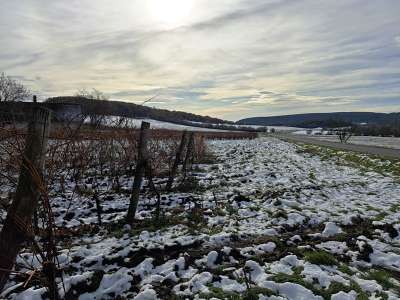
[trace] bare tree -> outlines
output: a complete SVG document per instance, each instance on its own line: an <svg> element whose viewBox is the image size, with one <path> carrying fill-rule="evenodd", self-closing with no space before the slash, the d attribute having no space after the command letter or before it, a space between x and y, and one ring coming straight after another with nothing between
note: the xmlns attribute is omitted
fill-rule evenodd
<svg viewBox="0 0 400 300"><path fill-rule="evenodd" d="M92 91L88 91L84 89L79 90L76 94L76 96L82 97L93 100L101 100L103 101L108 100L104 94L100 91L96 89L93 88ZM91 112L87 114L86 118L88 119L89 123L92 128L98 128L105 123L105 115L94 112Z"/></svg>
<svg viewBox="0 0 400 300"><path fill-rule="evenodd" d="M352 136L353 136L353 132L351 130L347 129L341 129L336 131L336 135L337 135L341 143L347 143Z"/></svg>
<svg viewBox="0 0 400 300"><path fill-rule="evenodd" d="M22 84L17 81L11 77L10 76L6 76L5 73L1 73L0 78L0 102L9 102L20 101L26 98L30 95L30 91Z"/></svg>
<svg viewBox="0 0 400 300"><path fill-rule="evenodd" d="M76 94L76 96L84 97L85 98L95 100L108 100L104 93L94 88L90 91L83 89L79 90Z"/></svg>

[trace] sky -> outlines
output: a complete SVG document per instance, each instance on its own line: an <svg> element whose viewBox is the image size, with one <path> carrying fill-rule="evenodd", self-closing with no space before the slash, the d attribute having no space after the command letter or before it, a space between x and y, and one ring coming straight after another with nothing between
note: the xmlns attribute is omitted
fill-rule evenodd
<svg viewBox="0 0 400 300"><path fill-rule="evenodd" d="M400 112L400 0L153 0L73 0L65 1L43 0L0 1L0 70L25 84L42 99L53 96L72 95L83 89L98 89L111 99L140 103L154 96L146 105L207 115L233 120L247 117L316 112L355 111Z"/></svg>

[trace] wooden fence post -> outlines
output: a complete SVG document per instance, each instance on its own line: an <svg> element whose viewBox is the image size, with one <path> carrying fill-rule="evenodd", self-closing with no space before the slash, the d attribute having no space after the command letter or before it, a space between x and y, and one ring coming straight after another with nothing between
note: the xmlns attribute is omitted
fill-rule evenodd
<svg viewBox="0 0 400 300"><path fill-rule="evenodd" d="M183 131L181 139L180 144L176 153L176 155L175 160L170 173L166 187L166 189L169 193L171 191L174 179L176 175L179 164L182 162L184 149L185 148L187 139L188 133L187 131Z"/></svg>
<svg viewBox="0 0 400 300"><path fill-rule="evenodd" d="M101 226L102 224L102 208L99 196L97 191L97 187L96 186L96 191L94 192L92 200L93 199L94 199L96 204L96 210L98 222L98 225Z"/></svg>
<svg viewBox="0 0 400 300"><path fill-rule="evenodd" d="M6 219L2 230L0 234L0 292L9 278L9 274L13 267L17 256L23 243L27 240L33 238L33 232L31 227L32 221L32 216L37 206L40 196L39 190L43 182L42 174L44 165L45 155L48 135L49 131L51 114L49 110L38 107L34 107L33 114L29 127L24 153L22 159L22 164L15 196L13 201L8 211Z"/></svg>
<svg viewBox="0 0 400 300"><path fill-rule="evenodd" d="M190 132L189 140L188 142L187 149L185 157L182 168L184 175L184 179L183 177L184 182L186 180L187 170L187 166L192 155L193 155L194 149L194 132Z"/></svg>
<svg viewBox="0 0 400 300"><path fill-rule="evenodd" d="M140 190L143 178L145 173L145 169L147 162L148 152L147 145L148 143L150 123L146 122L142 122L141 127L139 142L138 149L138 156L136 165L135 174L129 206L127 215L127 219L126 219L128 223L133 223L139 199Z"/></svg>
<svg viewBox="0 0 400 300"><path fill-rule="evenodd" d="M199 142L197 148L198 154L199 152L199 158L203 158L205 151L205 139L204 135L200 135Z"/></svg>

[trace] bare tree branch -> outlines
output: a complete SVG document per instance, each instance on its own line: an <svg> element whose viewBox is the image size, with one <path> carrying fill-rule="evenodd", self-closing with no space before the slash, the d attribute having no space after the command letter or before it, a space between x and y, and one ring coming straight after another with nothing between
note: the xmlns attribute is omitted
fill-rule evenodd
<svg viewBox="0 0 400 300"><path fill-rule="evenodd" d="M21 101L28 97L31 94L29 90L22 84L18 82L11 77L10 76L6 76L5 73L1 73L0 78L0 102L8 102Z"/></svg>
<svg viewBox="0 0 400 300"><path fill-rule="evenodd" d="M146 100L141 104L140 105L144 106L145 104L155 99L159 94L157 94L152 97Z"/></svg>

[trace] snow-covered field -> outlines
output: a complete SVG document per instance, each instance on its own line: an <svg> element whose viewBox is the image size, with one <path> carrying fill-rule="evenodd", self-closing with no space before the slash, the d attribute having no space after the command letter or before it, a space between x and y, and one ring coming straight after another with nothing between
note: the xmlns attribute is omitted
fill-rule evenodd
<svg viewBox="0 0 400 300"><path fill-rule="evenodd" d="M351 144L366 145L382 147L395 149L399 149L400 151L400 138L394 137L384 137L364 136L354 136L347 142ZM338 137L334 135L333 136L325 135L307 135L307 137L310 137L321 140L337 142L339 141Z"/></svg>
<svg viewBox="0 0 400 300"><path fill-rule="evenodd" d="M255 129L266 128L267 128L270 132L272 128L273 130L274 128L275 132L295 132L304 131L306 134L305 129L299 127L281 126L269 126L251 125L234 125L240 128L241 127L250 127Z"/></svg>
<svg viewBox="0 0 400 300"><path fill-rule="evenodd" d="M182 130L197 131L214 131L220 132L225 130L214 129L210 128L206 128L194 126L190 126L161 121L156 120L152 119L133 119L129 118L128 120L130 126L140 128L141 124L143 121L148 122L151 124L151 128L156 129ZM108 121L109 125L115 124L118 118L115 118L111 117ZM205 124L203 123L198 123L201 124Z"/></svg>
<svg viewBox="0 0 400 300"><path fill-rule="evenodd" d="M209 147L216 157L216 163L199 165L193 171L200 186L195 185L190 193L176 192L162 194L163 220L156 222L151 220L157 199L143 196L139 206L138 217L141 221L132 227L118 222L124 218L127 209L132 177L121 178L122 191L102 195L102 201L105 225L99 229L96 225L96 212L91 196L74 196L74 184L69 182L63 194L57 184L50 191L56 224L70 228L61 239L59 260L64 270L65 291L59 283L60 292L70 299L266 299L274 300L293 299L330 299L334 300L357 299L400 299L400 277L400 184L397 178L348 166L335 159L325 159L304 151L301 147L272 138L252 140L210 142ZM14 275L0 298L15 299L41 299L46 290L33 281L25 289ZM24 250L18 261L21 265L28 263L37 264L37 257ZM105 190L109 182L105 176L101 183ZM86 188L90 191L89 177Z"/></svg>
<svg viewBox="0 0 400 300"><path fill-rule="evenodd" d="M244 125L232 124L234 125L228 124L229 126L233 126L239 129L242 128L264 129L266 128L270 131L272 129L273 129L277 132L304 132L305 135L306 133L306 129L298 127L282 126L273 126L267 125L269 126L255 125ZM205 124L203 123L195 122L191 122L191 123L196 124ZM226 125L224 124L211 124L214 125Z"/></svg>

